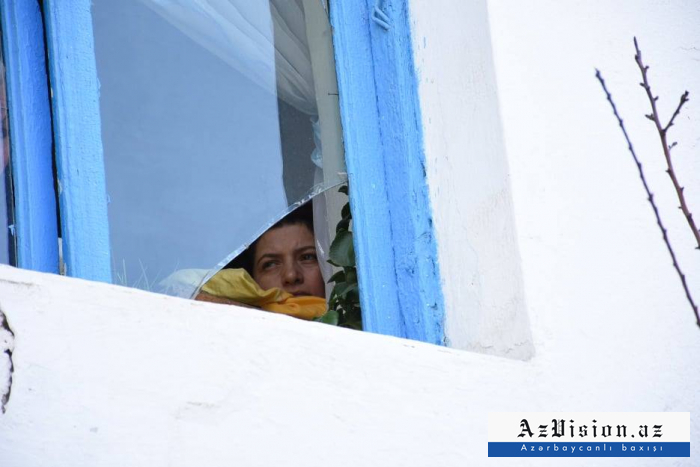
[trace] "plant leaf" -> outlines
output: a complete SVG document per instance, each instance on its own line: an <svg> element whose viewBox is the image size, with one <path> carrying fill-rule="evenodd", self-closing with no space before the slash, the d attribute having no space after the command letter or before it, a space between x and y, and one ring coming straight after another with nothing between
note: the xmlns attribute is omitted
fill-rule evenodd
<svg viewBox="0 0 700 467"><path fill-rule="evenodd" d="M346 276L345 271L341 270L332 275L330 279L326 282L329 283L333 283L345 282L346 280Z"/></svg>
<svg viewBox="0 0 700 467"><path fill-rule="evenodd" d="M317 321L322 323L334 325L338 326L339 317L339 313L335 310L328 310L324 315L319 318L317 318Z"/></svg>
<svg viewBox="0 0 700 467"><path fill-rule="evenodd" d="M335 296L339 297L341 296L341 292L347 288L347 283L343 281L337 281L332 290L331 295L335 295Z"/></svg>
<svg viewBox="0 0 700 467"><path fill-rule="evenodd" d="M344 299L351 302L357 306L358 307L360 306L359 289L360 288L356 287L353 289L348 288L348 290L344 292L345 294Z"/></svg>
<svg viewBox="0 0 700 467"><path fill-rule="evenodd" d="M338 223L336 227L336 233L338 233L341 231L348 231L349 229L351 219L343 219L338 222Z"/></svg>
<svg viewBox="0 0 700 467"><path fill-rule="evenodd" d="M357 290L357 283L344 283L344 287L342 289L338 290L337 294L342 298L345 300L349 293L350 293L355 290Z"/></svg>
<svg viewBox="0 0 700 467"><path fill-rule="evenodd" d="M334 265L341 267L355 267L355 257L352 232L346 231L342 231L338 232L329 249L329 262Z"/></svg>
<svg viewBox="0 0 700 467"><path fill-rule="evenodd" d="M352 218L349 201L342 207L341 211L341 215L343 219L350 219Z"/></svg>
<svg viewBox="0 0 700 467"><path fill-rule="evenodd" d="M357 284L358 282L356 269L354 268L345 268L344 280L348 283Z"/></svg>

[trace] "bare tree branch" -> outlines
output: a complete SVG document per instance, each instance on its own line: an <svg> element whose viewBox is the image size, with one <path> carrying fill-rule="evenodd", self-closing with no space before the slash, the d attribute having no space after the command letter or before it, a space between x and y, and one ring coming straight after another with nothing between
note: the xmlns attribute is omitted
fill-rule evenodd
<svg viewBox="0 0 700 467"><path fill-rule="evenodd" d="M666 126L662 126L656 104L658 97L654 97L648 81L647 74L649 67L644 65L642 61L642 55L635 36L634 43L636 52L635 56L635 60L642 74L643 82L639 84L645 89L652 108L652 113L645 116L653 121L657 129L662 145L667 165L667 172L672 181L674 187L680 204L680 208L688 223L693 233L697 245L696 249L700 250L700 232L690 211L687 205L684 194L684 187L681 187L674 170L671 158L671 150L677 143L668 144L667 139L667 132L680 112L682 107L689 99L689 91L684 92L676 109Z"/></svg>
<svg viewBox="0 0 700 467"><path fill-rule="evenodd" d="M680 279L688 301L692 308L695 315L698 326L700 327L700 312L691 295L685 276L681 270L667 234L667 231L662 222L660 216L659 211L654 201L654 197L649 188L640 162L635 152L631 141L611 95L599 70L596 70L596 76L600 83L612 108L614 114L624 135L630 152L637 166L640 178L642 182L647 195L647 199L651 205L655 215L657 223L662 233L663 239L672 259L673 265Z"/></svg>
<svg viewBox="0 0 700 467"><path fill-rule="evenodd" d="M679 104L676 109L669 121L667 125L664 127L663 131L665 134L672 125L675 119L679 114L682 107L689 99L689 92L686 90L681 96ZM641 61L641 55L640 57L640 63Z"/></svg>

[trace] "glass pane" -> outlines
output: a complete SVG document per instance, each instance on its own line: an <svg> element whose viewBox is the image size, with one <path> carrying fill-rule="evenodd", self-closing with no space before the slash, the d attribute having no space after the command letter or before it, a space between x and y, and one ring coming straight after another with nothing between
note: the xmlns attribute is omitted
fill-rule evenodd
<svg viewBox="0 0 700 467"><path fill-rule="evenodd" d="M5 74L4 58L2 54L2 44L0 41L0 116L1 122L0 135L1 139L0 144L0 264L15 264L16 253L15 249L14 226L13 213L14 209L14 201L12 193L12 178L10 160L9 127L7 98Z"/></svg>
<svg viewBox="0 0 700 467"><path fill-rule="evenodd" d="M191 297L200 285L293 207L345 179L339 133L333 142L316 94L314 53L309 50L309 23L305 3L324 10L319 0L94 0L93 19L98 76L101 84L101 119L107 184L114 281L123 285Z"/></svg>

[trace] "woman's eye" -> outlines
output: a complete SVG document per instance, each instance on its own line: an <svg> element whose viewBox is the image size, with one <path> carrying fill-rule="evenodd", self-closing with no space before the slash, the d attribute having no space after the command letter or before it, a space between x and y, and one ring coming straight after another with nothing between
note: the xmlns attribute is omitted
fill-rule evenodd
<svg viewBox="0 0 700 467"><path fill-rule="evenodd" d="M305 253L307 254L303 254L301 258L303 262L304 261L317 261L317 255L314 253Z"/></svg>
<svg viewBox="0 0 700 467"><path fill-rule="evenodd" d="M263 263L262 268L263 270L267 270L275 266L276 265L276 261L268 261Z"/></svg>

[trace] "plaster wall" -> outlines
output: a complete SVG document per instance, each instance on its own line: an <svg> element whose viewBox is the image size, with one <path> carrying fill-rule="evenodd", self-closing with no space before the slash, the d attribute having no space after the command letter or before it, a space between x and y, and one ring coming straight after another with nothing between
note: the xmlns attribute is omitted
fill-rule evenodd
<svg viewBox="0 0 700 467"><path fill-rule="evenodd" d="M668 119L684 89L690 90L691 98L671 131L671 141L678 141L673 160L691 206L700 213L700 107L692 97L700 94L700 3L691 0L558 2L546 0L528 2L490 1L444 1L438 10L431 2L413 0L411 7L429 176L447 313L446 331L453 347L517 358L528 358L527 330L531 330L536 354L565 346L588 346L591 340L625 339L639 332L643 322L653 322L658 330L651 338L659 346L677 345L676 336L667 325L671 315L698 331L623 138L594 74L596 66L602 70L623 114L696 300L700 297L700 257L667 177L661 147L652 123L643 117L649 110L635 61L632 37L638 35L662 114ZM688 371L698 371L689 356L685 361Z"/></svg>
<svg viewBox="0 0 700 467"><path fill-rule="evenodd" d="M700 216L700 29L700 3L692 0L644 0L561 2L542 0L524 3L490 0L488 6L501 113L509 165L528 308L538 351L545 351L557 342L583 346L591 338L624 341L651 322L657 330L647 338L654 349L687 345L668 324L676 319L695 332L692 341L697 342L698 328L663 241L624 138L594 74L599 67L623 117L696 302L700 299L700 252L680 211L666 168L661 145L653 124L643 116L651 111L634 57L633 35L638 38L663 120L667 120L678 104L681 93L687 89L691 97L670 132L670 140L680 143L673 151L673 162L691 208ZM684 374L700 372L696 357L688 356L672 363ZM646 352L635 348L636 359L626 364L643 367ZM598 374L602 378L613 378L614 374Z"/></svg>
<svg viewBox="0 0 700 467"><path fill-rule="evenodd" d="M692 420L700 407L698 350L700 330L675 272L622 135L594 73L600 67L625 120L695 301L700 300L700 256L667 176L661 146L653 124L643 116L650 111L634 59L633 34L638 36L663 117L668 120L685 88L692 97L671 131L674 164L690 205L700 217L700 107L694 97L700 94L700 3L692 1L508 1L442 2L438 10L432 3L414 0L411 5L429 177L446 305L448 336L453 347L505 357L517 356L517 336L529 328L535 349L528 363L553 393L571 393L572 399L526 400L524 406L584 407L644 411L690 411ZM484 402L486 411L499 410L506 402L495 397ZM700 439L697 422L691 422L691 440Z"/></svg>
<svg viewBox="0 0 700 467"><path fill-rule="evenodd" d="M509 168L500 116L486 1L445 0L437 10L431 2L410 1L415 56L423 122L426 164L431 194L446 310L445 333L450 347L521 359L530 358L534 353L528 319L513 210Z"/></svg>
<svg viewBox="0 0 700 467"><path fill-rule="evenodd" d="M651 336L661 333L653 320L642 320L635 331L624 339L606 340L606 332L591 333L585 340L564 347L556 340L529 362L484 355L296 320L255 310L184 300L116 286L2 267L0 271L0 305L14 334L12 386L5 413L0 415L0 463L3 467L148 465L153 466L229 465L354 466L361 465L444 466L483 465L486 457L488 413L494 411L614 411L659 410L697 411L699 376L685 364L689 355L700 352L699 333L678 315L670 315L662 332L674 335L676 346L657 346ZM490 459L493 465L560 465L560 459ZM0 333L0 381L8 381L7 336ZM700 445L691 442L691 459L662 459L662 465L689 465L700 453ZM567 465L616 465L617 459L567 459ZM691 416L691 440L700 437L700 423ZM659 459L636 459L634 465L659 465ZM644 365L634 365L631 348Z"/></svg>
<svg viewBox="0 0 700 467"><path fill-rule="evenodd" d="M0 420L0 465L11 467L55 466L188 465L348 465L485 465L489 411L691 411L691 440L700 439L700 365L700 333L681 292L621 138L592 73L595 65L604 71L642 155L660 204L669 203L668 183L658 161L658 143L650 132L630 50L629 31L637 31L653 68L674 72L656 77L666 115L682 89L698 84L698 8L689 2L583 2L530 1L527 7L505 2L446 2L440 10L418 0L411 2L428 164L448 318L466 312L477 329L451 327L451 339L468 352L302 322L253 310L187 301L108 285L0 267L0 306L15 337L0 328L0 398L13 375L10 396ZM698 111L692 100L676 127L678 172L684 174L690 205L700 204L691 187L700 185ZM662 211L696 297L700 294L700 269L683 223L672 205ZM692 442L690 459L635 459L634 465L692 465L700 455L700 445ZM489 459L493 465L561 465L558 459ZM568 459L566 465L618 466L618 458ZM12 347L12 371L6 351Z"/></svg>

